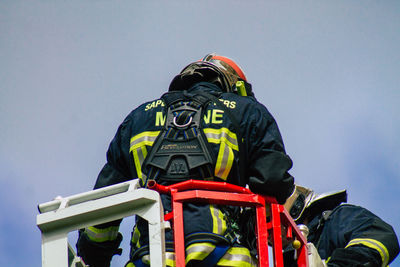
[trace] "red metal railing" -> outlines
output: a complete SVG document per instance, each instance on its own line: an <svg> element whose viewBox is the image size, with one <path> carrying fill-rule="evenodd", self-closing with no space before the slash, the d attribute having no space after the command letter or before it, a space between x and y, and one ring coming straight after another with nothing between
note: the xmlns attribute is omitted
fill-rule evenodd
<svg viewBox="0 0 400 267"><path fill-rule="evenodd" d="M282 205L277 204L275 198L252 193L249 189L223 182L219 182L196 180L190 180L168 186L163 186L152 180L148 182L148 188L155 190L163 194L170 194L172 203L172 212L165 215L165 220L173 220L172 224L174 229L174 245L176 266L181 267L185 266L185 249L183 225L183 211L182 207L184 202L198 202L223 205L227 205L247 207L255 207L256 211L256 230L259 267L269 267L268 244L269 239L273 250L274 266L279 267L283 267L282 236L282 226L284 226L285 232L285 238L288 240L297 240L297 263L299 267L307 267L308 265L306 240L288 213ZM267 206L270 206L271 214L271 220L267 224ZM269 232L272 232L271 238L268 239Z"/></svg>

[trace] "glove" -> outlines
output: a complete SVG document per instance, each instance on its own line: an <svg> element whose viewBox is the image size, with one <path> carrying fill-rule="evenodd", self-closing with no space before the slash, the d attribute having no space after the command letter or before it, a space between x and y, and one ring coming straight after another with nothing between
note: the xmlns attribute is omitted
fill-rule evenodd
<svg viewBox="0 0 400 267"><path fill-rule="evenodd" d="M341 248L335 249L331 256L331 257L327 263L327 267L377 267L381 266L380 256L377 251L361 246L353 246L346 248Z"/></svg>
<svg viewBox="0 0 400 267"><path fill-rule="evenodd" d="M78 256L82 257L84 262L91 267L109 267L112 257L117 254L121 256L122 250L119 246L122 240L122 236L119 232L116 239L112 241L99 242L95 242L89 239L83 231L79 231L79 236L78 241L76 246L77 248L77 252Z"/></svg>

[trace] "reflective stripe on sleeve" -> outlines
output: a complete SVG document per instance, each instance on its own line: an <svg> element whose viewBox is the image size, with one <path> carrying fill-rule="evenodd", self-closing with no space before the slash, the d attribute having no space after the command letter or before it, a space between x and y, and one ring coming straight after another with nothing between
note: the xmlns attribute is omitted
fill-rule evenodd
<svg viewBox="0 0 400 267"><path fill-rule="evenodd" d="M144 160L147 155L147 150L145 146L141 147L140 147L135 150L132 151L133 156L136 170L137 172L138 177L143 180L143 175L141 170L141 166L144 161Z"/></svg>
<svg viewBox="0 0 400 267"><path fill-rule="evenodd" d="M230 131L226 128L217 129L207 128L203 130L207 138L208 142L218 144L220 145L216 164L215 169L215 176L220 178L226 180L232 167L234 160L234 154L233 150L238 151L238 144L236 134Z"/></svg>
<svg viewBox="0 0 400 267"><path fill-rule="evenodd" d="M131 138L130 143L130 149L131 151L137 148L138 147L145 145L147 145L151 146L154 142L160 132L161 131L145 131L147 132L143 132Z"/></svg>
<svg viewBox="0 0 400 267"><path fill-rule="evenodd" d="M86 230L84 231L91 241L98 242L112 241L116 239L118 235L119 226L111 226L107 228L102 229L91 226L84 229Z"/></svg>
<svg viewBox="0 0 400 267"><path fill-rule="evenodd" d="M222 141L223 141L230 147L234 150L238 151L238 144L236 134L230 131L229 129L225 128L216 129L210 128L205 128L203 130L207 138L207 139L210 143L214 143L218 144Z"/></svg>
<svg viewBox="0 0 400 267"><path fill-rule="evenodd" d="M345 248L350 247L348 246L360 245L360 244L370 248L374 249L378 251L381 257L382 261L382 266L387 266L389 261L389 253L387 249L382 243L378 241L373 239L361 238L357 238L350 241Z"/></svg>
<svg viewBox="0 0 400 267"><path fill-rule="evenodd" d="M147 150L146 146L152 146L154 143L160 132L161 131L148 131L139 134L131 138L130 143L130 152L132 152L135 166L138 177L143 180L144 176L142 173L141 167L147 155Z"/></svg>
<svg viewBox="0 0 400 267"><path fill-rule="evenodd" d="M225 142L221 142L216 165L215 170L215 176L222 178L224 180L226 180L230 171L231 170L234 158L234 154L232 150Z"/></svg>

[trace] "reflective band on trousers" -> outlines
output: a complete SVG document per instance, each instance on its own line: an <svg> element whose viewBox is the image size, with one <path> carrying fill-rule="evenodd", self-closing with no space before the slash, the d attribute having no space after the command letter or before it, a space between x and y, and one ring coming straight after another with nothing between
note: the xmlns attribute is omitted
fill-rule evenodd
<svg viewBox="0 0 400 267"><path fill-rule="evenodd" d="M166 266L176 267L174 266L176 266L175 261L175 253L173 252L166 252Z"/></svg>
<svg viewBox="0 0 400 267"><path fill-rule="evenodd" d="M244 247L231 247L222 258L218 261L217 266L242 267L257 267L258 265L257 260L252 257L248 249ZM202 243L196 243L191 245L186 248L186 265L192 260L198 260L200 261L204 259L215 249L215 245L207 242ZM166 252L166 266L171 267L175 267L175 252ZM142 256L142 262L149 265L149 255ZM127 267L133 267L134 265L130 263L131 265L128 264Z"/></svg>
<svg viewBox="0 0 400 267"><path fill-rule="evenodd" d="M214 206L215 205L210 205L210 211L212 216L213 222L213 233L224 236L223 235L225 234L227 228L225 218L223 217L225 217L221 210Z"/></svg>
<svg viewBox="0 0 400 267"><path fill-rule="evenodd" d="M166 266L169 267L174 267L176 266L175 261L175 253L173 252L166 252L165 254ZM148 265L150 265L150 256L148 255L146 255L142 257L142 262ZM127 267L129 266L128 264Z"/></svg>
<svg viewBox="0 0 400 267"><path fill-rule="evenodd" d="M131 138L130 143L130 152L132 152L137 173L138 177L143 180L144 177L143 177L141 169L142 164L147 155L147 151L146 146L152 146L158 135L159 135L160 131L148 131L139 134Z"/></svg>
<svg viewBox="0 0 400 267"><path fill-rule="evenodd" d="M112 241L116 239L118 235L119 226L112 226L107 228L102 229L94 227L89 227L84 229L86 230L84 231L91 241L98 242Z"/></svg>
<svg viewBox="0 0 400 267"><path fill-rule="evenodd" d="M216 164L215 169L215 176L220 178L226 180L232 167L234 159L234 155L233 150L238 151L238 144L236 134L230 131L226 128L215 129L211 128L205 128L204 131L205 134L209 143L214 143L220 145Z"/></svg>
<svg viewBox="0 0 400 267"><path fill-rule="evenodd" d="M258 264L256 260L252 257L248 249L244 247L231 247L226 253L220 260L217 264L217 266L221 266L240 267L254 267L258 266Z"/></svg>
<svg viewBox="0 0 400 267"><path fill-rule="evenodd" d="M135 226L132 234L131 242L136 248L140 248L141 246L140 242L138 241L140 241L140 237L141 235L139 230L137 226Z"/></svg>
<svg viewBox="0 0 400 267"><path fill-rule="evenodd" d="M387 249L382 243L378 241L373 239L361 238L357 238L352 240L347 244L346 248L350 246L356 245L360 245L360 244L370 248L374 249L378 251L381 257L382 261L382 266L387 266L389 261L389 253Z"/></svg>
<svg viewBox="0 0 400 267"><path fill-rule="evenodd" d="M189 261L194 260L202 260L206 257L214 250L215 246L213 244L206 242L202 243L195 243L191 245L186 248L186 265Z"/></svg>

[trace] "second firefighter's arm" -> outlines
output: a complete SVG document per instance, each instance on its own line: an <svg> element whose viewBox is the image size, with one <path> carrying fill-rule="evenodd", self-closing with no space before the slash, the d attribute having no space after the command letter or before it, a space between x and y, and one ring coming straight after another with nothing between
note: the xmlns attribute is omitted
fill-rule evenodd
<svg viewBox="0 0 400 267"><path fill-rule="evenodd" d="M345 204L340 206L334 211L326 225L328 232L332 237L330 243L337 243L338 248L334 249L327 261L328 266L334 267L343 266L386 266L396 257L399 252L399 244L395 232L391 226L369 211L361 207L352 205Z"/></svg>

